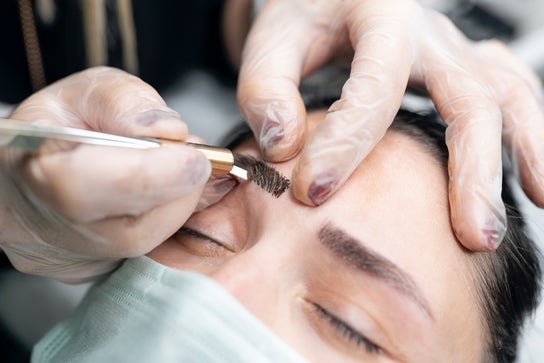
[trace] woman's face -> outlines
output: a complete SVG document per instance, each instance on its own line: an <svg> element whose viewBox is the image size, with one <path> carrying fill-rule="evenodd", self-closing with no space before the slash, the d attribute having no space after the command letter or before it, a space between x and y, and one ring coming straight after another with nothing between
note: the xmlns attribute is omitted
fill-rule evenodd
<svg viewBox="0 0 544 363"><path fill-rule="evenodd" d="M241 183L217 204L191 217L185 225L185 229L152 251L149 256L161 263L175 268L203 273L217 281L279 336L312 362L358 362L391 361L414 362L476 362L481 360L485 333L475 294L475 283L469 271L470 256L463 251L455 239L450 225L447 195L447 175L437 161L415 141L400 133L390 130L342 188L320 207L308 207L299 203L288 192L277 199L250 182ZM258 156L257 144L251 140L239 147L236 152ZM278 164L270 164L289 177L297 159ZM323 116L322 112L309 113L310 131Z"/></svg>

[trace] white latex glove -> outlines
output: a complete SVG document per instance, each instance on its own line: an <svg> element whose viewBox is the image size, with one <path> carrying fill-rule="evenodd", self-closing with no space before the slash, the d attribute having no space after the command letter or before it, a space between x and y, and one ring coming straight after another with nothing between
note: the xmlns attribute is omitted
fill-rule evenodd
<svg viewBox="0 0 544 363"><path fill-rule="evenodd" d="M296 198L309 205L319 205L338 189L383 136L400 106L408 82L426 89L447 125L447 144L450 152L449 163L451 219L457 237L467 248L475 250L495 249L505 234L505 208L501 200L501 135L519 168L522 185L527 195L539 206L544 206L544 122L541 85L534 73L512 55L504 45L495 41L473 42L465 38L446 17L434 11L423 8L414 0L298 0L267 0L257 17L246 40L239 77L238 99L242 112L259 140L262 151L270 160L287 160L299 151L306 128L304 105L298 90L300 79L333 59L348 56L353 58L350 79L345 83L340 100L333 104L324 120L305 149L293 175L293 191Z"/></svg>
<svg viewBox="0 0 544 363"><path fill-rule="evenodd" d="M184 145L170 145L154 149L138 150L86 145L75 145L48 141L48 151L29 157L12 150L0 150L0 245L16 268L24 272L43 275L67 282L80 282L93 279L115 268L121 259L145 254L172 235L185 222L197 205L211 170L210 164L201 152ZM59 81L31 96L14 111L10 118L35 123L82 128L119 134L183 140L187 138L187 128L177 113L167 107L156 91L138 78L116 69L100 67L78 73ZM234 181L221 182L216 180L208 187L207 199L200 203L206 205L221 197Z"/></svg>

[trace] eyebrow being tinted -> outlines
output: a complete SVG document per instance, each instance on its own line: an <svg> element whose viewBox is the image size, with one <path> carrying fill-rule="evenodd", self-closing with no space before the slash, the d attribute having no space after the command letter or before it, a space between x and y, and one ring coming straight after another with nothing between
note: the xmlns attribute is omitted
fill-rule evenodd
<svg viewBox="0 0 544 363"><path fill-rule="evenodd" d="M395 264L383 256L367 248L362 242L351 236L344 231L328 223L320 229L318 236L320 242L331 252L337 257L344 261L348 265L356 269L383 281L397 291L413 300L431 319L434 319L432 312L427 301L413 280Z"/></svg>
<svg viewBox="0 0 544 363"><path fill-rule="evenodd" d="M264 161L251 156L234 153L235 164L248 171L248 180L254 182L264 190L277 198L283 194L290 186L290 180L285 177L278 171L274 168L266 163Z"/></svg>

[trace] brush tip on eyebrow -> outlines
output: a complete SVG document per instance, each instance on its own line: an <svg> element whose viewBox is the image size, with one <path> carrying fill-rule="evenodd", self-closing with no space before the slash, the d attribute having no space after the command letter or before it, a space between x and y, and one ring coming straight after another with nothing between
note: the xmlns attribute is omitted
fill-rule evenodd
<svg viewBox="0 0 544 363"><path fill-rule="evenodd" d="M235 161L235 165L236 165L248 171L248 180L252 181L264 190L278 199L283 193L289 189L290 185L290 180L285 177L277 170L262 160L256 158L251 156L234 153Z"/></svg>

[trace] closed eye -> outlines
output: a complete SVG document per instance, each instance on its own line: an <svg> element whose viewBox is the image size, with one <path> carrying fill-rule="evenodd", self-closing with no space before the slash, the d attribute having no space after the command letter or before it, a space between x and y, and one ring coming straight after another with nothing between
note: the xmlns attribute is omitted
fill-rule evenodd
<svg viewBox="0 0 544 363"><path fill-rule="evenodd" d="M316 313L336 330L342 337L344 339L353 344L359 348L364 348L367 353L375 355L384 352L378 345L374 343L362 334L358 332L348 324L343 321L317 304L312 303L314 309Z"/></svg>
<svg viewBox="0 0 544 363"><path fill-rule="evenodd" d="M182 240L184 246L185 246L193 252L206 257L218 257L226 252L234 252L224 244L212 238L193 229L185 227L183 227L177 231L175 235L182 236L187 236L191 238L187 239ZM192 242L195 238L198 242Z"/></svg>

